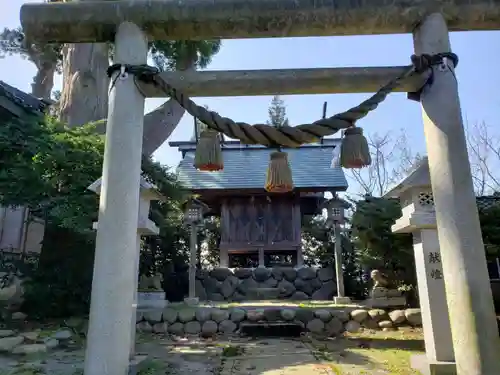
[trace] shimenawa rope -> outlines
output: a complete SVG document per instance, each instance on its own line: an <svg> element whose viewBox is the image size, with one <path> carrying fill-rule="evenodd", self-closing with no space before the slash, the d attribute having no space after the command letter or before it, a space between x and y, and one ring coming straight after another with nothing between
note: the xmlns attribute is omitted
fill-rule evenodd
<svg viewBox="0 0 500 375"><path fill-rule="evenodd" d="M109 77L117 70L124 74L125 72L135 75L134 79L138 79L146 83L154 84L163 90L165 94L174 99L191 115L204 123L210 128L226 135L231 138L237 139L246 144L259 144L272 147L297 147L303 144L316 142L322 137L331 135L342 129L346 129L355 125L356 121L364 117L373 110L400 84L402 80L415 73L419 74L424 72L433 66L443 64L444 59L450 59L456 67L458 60L457 55L450 53L432 55L411 56L412 63L400 76L396 77L378 90L375 94L357 106L328 118L318 120L310 124L304 124L291 127L286 126L278 128L265 124L258 124L252 125L242 122L237 122L197 105L191 99L162 79L157 68L146 65L131 66L120 64L114 64L107 69ZM426 85L432 83L432 73L426 83Z"/></svg>

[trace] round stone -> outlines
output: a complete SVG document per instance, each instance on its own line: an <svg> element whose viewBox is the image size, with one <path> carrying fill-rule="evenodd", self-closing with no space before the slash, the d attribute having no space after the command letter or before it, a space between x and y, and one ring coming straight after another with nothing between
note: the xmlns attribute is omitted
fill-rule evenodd
<svg viewBox="0 0 500 375"><path fill-rule="evenodd" d="M352 320L350 321L348 321L345 326L345 330L350 333L357 333L360 331L361 327L360 323L356 321Z"/></svg>
<svg viewBox="0 0 500 375"><path fill-rule="evenodd" d="M196 310L192 308L184 308L186 309L179 310L178 313L178 320L183 323L185 323L195 320L196 314L195 315Z"/></svg>
<svg viewBox="0 0 500 375"><path fill-rule="evenodd" d="M218 325L215 321L209 320L204 322L201 328L202 335L207 336L211 336L217 333L218 329Z"/></svg>
<svg viewBox="0 0 500 375"><path fill-rule="evenodd" d="M168 332L175 335L182 335L184 332L184 326L182 323L178 322L168 326Z"/></svg>
<svg viewBox="0 0 500 375"><path fill-rule="evenodd" d="M136 326L137 331L147 333L149 333L153 331L153 328L148 322L145 321L138 323Z"/></svg>
<svg viewBox="0 0 500 375"><path fill-rule="evenodd" d="M333 318L325 325L325 329L329 337L330 336L336 336L343 332L344 331L344 327L342 322L338 319L337 318Z"/></svg>
<svg viewBox="0 0 500 375"><path fill-rule="evenodd" d="M246 279L252 276L253 274L253 270L248 268L239 268L234 271L235 278L236 277L239 279Z"/></svg>
<svg viewBox="0 0 500 375"><path fill-rule="evenodd" d="M401 324L405 322L406 320L406 318L404 310L394 310L389 313L389 316L391 320L394 324Z"/></svg>
<svg viewBox="0 0 500 375"><path fill-rule="evenodd" d="M144 319L152 324L154 324L162 321L162 317L163 311L161 310L150 310L152 311L147 311L143 313Z"/></svg>
<svg viewBox="0 0 500 375"><path fill-rule="evenodd" d="M6 337L13 336L15 333L15 331L11 330L0 330L0 338L2 337Z"/></svg>
<svg viewBox="0 0 500 375"><path fill-rule="evenodd" d="M316 269L309 267L303 267L298 270L297 274L300 279L306 280L310 280L316 278L317 274L317 273Z"/></svg>
<svg viewBox="0 0 500 375"><path fill-rule="evenodd" d="M378 326L381 328L393 328L393 324L392 321L388 320L385 320L378 322Z"/></svg>
<svg viewBox="0 0 500 375"><path fill-rule="evenodd" d="M229 319L229 312L226 310L216 309L212 309L211 314L211 319L216 322L219 323L225 320Z"/></svg>
<svg viewBox="0 0 500 375"><path fill-rule="evenodd" d="M173 309L168 308L163 310L163 320L168 323L171 324L175 323L176 322L178 317L178 313L177 311Z"/></svg>
<svg viewBox="0 0 500 375"><path fill-rule="evenodd" d="M168 324L164 323L157 323L153 325L153 332L156 333L163 333L167 332L168 328Z"/></svg>
<svg viewBox="0 0 500 375"><path fill-rule="evenodd" d="M237 329L237 325L232 321L229 320L225 320L219 323L219 332L226 334L232 333Z"/></svg>
<svg viewBox="0 0 500 375"><path fill-rule="evenodd" d="M244 320L246 316L246 314L245 310L241 309L232 309L230 313L230 320L236 323L238 323Z"/></svg>
<svg viewBox="0 0 500 375"><path fill-rule="evenodd" d="M293 321L295 318L296 314L294 310L290 309L282 309L280 313L282 319L286 321Z"/></svg>
<svg viewBox="0 0 500 375"><path fill-rule="evenodd" d="M259 282L263 282L270 278L271 276L271 269L263 267L259 267L255 269L254 268L253 276L255 280Z"/></svg>
<svg viewBox="0 0 500 375"><path fill-rule="evenodd" d="M377 322L384 320L386 320L387 316L387 314L384 310L380 309L372 309L368 311L368 314L371 318Z"/></svg>
<svg viewBox="0 0 500 375"><path fill-rule="evenodd" d="M327 310L317 310L314 312L314 316L324 322L329 322L332 316L331 313Z"/></svg>
<svg viewBox="0 0 500 375"><path fill-rule="evenodd" d="M307 295L307 294L301 291L297 291L292 295L291 300L299 301L308 300L311 298Z"/></svg>
<svg viewBox="0 0 500 375"><path fill-rule="evenodd" d="M234 274L233 273L229 268L216 268L211 271L210 276L214 278L219 281L223 281L228 277Z"/></svg>
<svg viewBox="0 0 500 375"><path fill-rule="evenodd" d="M314 319L314 314L312 310L305 308L300 308L296 310L296 319L305 323L309 322L310 320Z"/></svg>
<svg viewBox="0 0 500 375"><path fill-rule="evenodd" d="M409 309L405 310L405 315L407 320L410 324L414 326L418 326L422 325L422 320L421 311L420 309L412 308L413 309Z"/></svg>
<svg viewBox="0 0 500 375"><path fill-rule="evenodd" d="M324 322L319 319L314 319L310 321L309 321L306 326L309 331L316 334L323 333L325 329L325 325Z"/></svg>
<svg viewBox="0 0 500 375"><path fill-rule="evenodd" d="M205 308L203 307L197 309L195 314L196 320L202 323L206 321L210 320L211 314L211 312L209 308Z"/></svg>
<svg viewBox="0 0 500 375"><path fill-rule="evenodd" d="M368 316L368 312L366 310L360 309L356 309L351 312L351 319L359 323L363 322Z"/></svg>
<svg viewBox="0 0 500 375"><path fill-rule="evenodd" d="M201 327L200 322L196 321L189 321L191 322L187 322L184 326L184 332L187 334L193 334L191 335L199 334L201 331Z"/></svg>

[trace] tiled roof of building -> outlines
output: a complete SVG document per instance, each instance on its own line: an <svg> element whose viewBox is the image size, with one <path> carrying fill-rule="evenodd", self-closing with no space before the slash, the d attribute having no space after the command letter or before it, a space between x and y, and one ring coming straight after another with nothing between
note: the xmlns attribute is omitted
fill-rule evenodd
<svg viewBox="0 0 500 375"><path fill-rule="evenodd" d="M177 169L179 182L186 188L192 190L262 189L264 186L270 153L276 150L256 145L244 145L237 141L226 141L223 146L224 170L217 172L206 172L196 170L193 165L196 142L170 142L170 146L177 147L183 153L183 157ZM341 167L331 168L333 149L341 144L339 139L324 139L323 143L306 145L295 149L282 149L287 152L292 172L295 189L312 189L326 191L345 191L348 185Z"/></svg>
<svg viewBox="0 0 500 375"><path fill-rule="evenodd" d="M32 112L36 112L43 113L49 104L43 100L39 99L32 95L24 92L0 80L0 97L4 97L18 106L28 111Z"/></svg>

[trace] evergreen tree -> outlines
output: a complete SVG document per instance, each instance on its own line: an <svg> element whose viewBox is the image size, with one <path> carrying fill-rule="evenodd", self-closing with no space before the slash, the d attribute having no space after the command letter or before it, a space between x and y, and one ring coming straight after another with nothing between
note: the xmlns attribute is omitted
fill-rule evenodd
<svg viewBox="0 0 500 375"><path fill-rule="evenodd" d="M286 108L283 100L279 97L281 96L277 95L272 98L271 104L268 110L269 118L267 124L278 128L285 126L289 126L289 121L286 115Z"/></svg>

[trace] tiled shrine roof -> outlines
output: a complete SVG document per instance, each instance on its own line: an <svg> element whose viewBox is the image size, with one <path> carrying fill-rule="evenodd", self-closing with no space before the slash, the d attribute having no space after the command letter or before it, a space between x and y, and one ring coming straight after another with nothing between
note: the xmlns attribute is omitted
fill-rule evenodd
<svg viewBox="0 0 500 375"><path fill-rule="evenodd" d="M224 170L217 172L206 172L196 170L193 165L196 146L196 142L169 142L170 146L176 147L183 153L183 157L177 169L179 182L186 188L192 190L259 189L263 189L270 155L275 150L258 145L245 145L237 141L225 141L222 147L224 162ZM287 152L292 171L295 189L326 191L332 190L341 191L347 190L348 184L341 167L331 168L333 149L340 145L340 139L324 139L322 143L311 144L293 149L283 148Z"/></svg>

